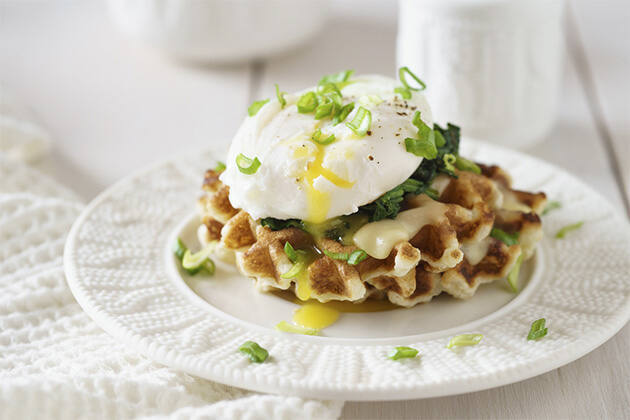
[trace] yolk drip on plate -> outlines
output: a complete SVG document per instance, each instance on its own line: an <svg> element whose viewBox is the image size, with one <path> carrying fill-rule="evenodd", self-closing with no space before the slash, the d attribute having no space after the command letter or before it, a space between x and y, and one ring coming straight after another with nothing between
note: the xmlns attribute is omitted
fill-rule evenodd
<svg viewBox="0 0 630 420"><path fill-rule="evenodd" d="M316 189L313 182L320 176L322 176L336 186L340 188L351 189L355 183L343 179L328 169L323 167L323 162L325 154L325 146L315 143L316 148L315 159L308 163L307 169L304 175L307 185L308 222L317 223L321 223L325 221L330 207L330 194L326 192Z"/></svg>
<svg viewBox="0 0 630 420"><path fill-rule="evenodd" d="M336 322L339 316L339 311L318 303L306 303L296 310L293 318L293 322L298 325L308 328L321 329L327 327Z"/></svg>

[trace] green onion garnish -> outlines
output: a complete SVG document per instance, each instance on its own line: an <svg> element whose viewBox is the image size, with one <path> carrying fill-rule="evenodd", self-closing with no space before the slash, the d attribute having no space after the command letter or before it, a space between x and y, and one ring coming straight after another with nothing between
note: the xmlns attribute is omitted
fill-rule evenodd
<svg viewBox="0 0 630 420"><path fill-rule="evenodd" d="M187 250L186 246L180 238L177 238L177 239L173 245L173 251L176 257L181 261L183 258L184 254Z"/></svg>
<svg viewBox="0 0 630 420"><path fill-rule="evenodd" d="M286 92L281 92L279 89L279 88L278 84L275 84L276 96L278 101L281 105L281 109L283 109L286 105L286 99L284 98L284 94L285 96Z"/></svg>
<svg viewBox="0 0 630 420"><path fill-rule="evenodd" d="M418 350L410 347L402 346L397 347L388 354L388 358L392 360L397 360L405 358L414 358L418 355Z"/></svg>
<svg viewBox="0 0 630 420"><path fill-rule="evenodd" d="M261 100L253 102L248 108L248 114L250 117L255 116L262 107L268 102L269 102L269 99L264 99L266 100Z"/></svg>
<svg viewBox="0 0 630 420"><path fill-rule="evenodd" d="M335 139L336 139L334 134L332 134L326 138L321 138L322 136L321 129L319 129L315 131L311 137L312 140L317 143L323 145L327 145L335 141Z"/></svg>
<svg viewBox="0 0 630 420"><path fill-rule="evenodd" d="M313 111L317 108L318 104L318 99L316 93L311 91L304 94L300 97L297 103L297 108L299 113L309 113Z"/></svg>
<svg viewBox="0 0 630 420"><path fill-rule="evenodd" d="M367 253L363 250L355 250L349 255L348 260L348 264L352 265L356 265L358 264L367 258Z"/></svg>
<svg viewBox="0 0 630 420"><path fill-rule="evenodd" d="M275 325L275 329L284 332L296 334L311 335L318 335L319 331L318 329L302 327L297 325L291 324L285 321L282 321Z"/></svg>
<svg viewBox="0 0 630 420"><path fill-rule="evenodd" d="M296 262L298 258L298 255L292 245L287 241L284 247L284 251L287 256L292 263Z"/></svg>
<svg viewBox="0 0 630 420"><path fill-rule="evenodd" d="M545 215L551 211L558 209L562 207L561 203L558 201L550 201L545 208L542 213L542 215Z"/></svg>
<svg viewBox="0 0 630 420"><path fill-rule="evenodd" d="M355 105L354 102L347 104L339 109L335 114L335 115L332 120L333 125L336 125L345 120L350 112L354 109Z"/></svg>
<svg viewBox="0 0 630 420"><path fill-rule="evenodd" d="M254 157L254 159L249 158L241 153L236 157L236 163L238 168L241 173L249 175L256 173L258 169L261 165L261 163L257 157Z"/></svg>
<svg viewBox="0 0 630 420"><path fill-rule="evenodd" d="M411 72L409 68L405 66L399 69L399 78L404 87L410 90L415 91L421 91L426 89L426 84L420 79L412 72ZM409 85L406 79L405 73L412 77L418 84L419 86L414 88Z"/></svg>
<svg viewBox="0 0 630 420"><path fill-rule="evenodd" d="M456 346L473 346L478 344L482 339L484 335L478 334L461 334L463 335L458 335L452 338L447 345L446 348L450 349Z"/></svg>
<svg viewBox="0 0 630 420"><path fill-rule="evenodd" d="M403 99L407 99L407 100L412 98L412 92L408 88L402 87L396 87L394 90L394 92L400 94Z"/></svg>
<svg viewBox="0 0 630 420"><path fill-rule="evenodd" d="M255 342L251 341L247 341L239 347L239 352L247 356L252 362L257 363L262 363L267 359L268 355L268 351Z"/></svg>
<svg viewBox="0 0 630 420"><path fill-rule="evenodd" d="M346 82L351 76L354 72L354 70L346 70L337 73L323 76L319 81L318 85L322 85L328 83L339 83Z"/></svg>
<svg viewBox="0 0 630 420"><path fill-rule="evenodd" d="M545 326L546 321L543 317L533 322L531 326L530 331L527 337L528 340L537 340L547 335L548 330Z"/></svg>
<svg viewBox="0 0 630 420"><path fill-rule="evenodd" d="M456 168L463 171L467 171L472 172L476 174L481 174L481 169L478 165L471 161L460 156L456 156L455 166Z"/></svg>
<svg viewBox="0 0 630 420"><path fill-rule="evenodd" d="M330 115L335 107L335 102L328 96L324 96L315 110L315 114L314 119L322 119Z"/></svg>
<svg viewBox="0 0 630 420"><path fill-rule="evenodd" d="M513 293L518 293L518 282L520 270L523 260L523 255L521 254L518 258L514 266L511 270L507 277L507 281Z"/></svg>
<svg viewBox="0 0 630 420"><path fill-rule="evenodd" d="M349 257L349 253L342 253L332 252L325 249L324 248L323 253L330 258L337 260L340 260L347 261Z"/></svg>
<svg viewBox="0 0 630 420"><path fill-rule="evenodd" d="M346 123L346 126L350 128L354 133L361 137L365 136L365 135L370 128L371 122L371 112L365 108L360 106L357 111L352 121Z"/></svg>
<svg viewBox="0 0 630 420"><path fill-rule="evenodd" d="M446 170L453 172L455 171L455 167L454 165L457 159L455 155L448 153L450 154L444 154L443 159L443 160Z"/></svg>
<svg viewBox="0 0 630 420"><path fill-rule="evenodd" d="M568 225L562 228L556 233L555 237L559 239L563 239L566 235L566 234L570 232L578 229L582 227L584 223L585 222L581 221L570 225Z"/></svg>
<svg viewBox="0 0 630 420"><path fill-rule="evenodd" d="M192 253L189 249L185 249L181 259L182 268L187 271L189 275L194 275L203 270L209 275L213 275L215 271L215 265L209 255L216 245L216 242L212 242L198 252ZM182 241L181 246L185 248L185 246ZM178 251L182 251L178 244Z"/></svg>
<svg viewBox="0 0 630 420"><path fill-rule="evenodd" d="M519 236L519 232L515 232L511 234L506 232L499 228L492 228L491 233L490 231L490 236L501 241L507 245L510 246L514 245L518 243Z"/></svg>
<svg viewBox="0 0 630 420"><path fill-rule="evenodd" d="M224 162L218 161L215 167L214 171L217 172L221 172L225 170L226 168L226 166Z"/></svg>
<svg viewBox="0 0 630 420"><path fill-rule="evenodd" d="M306 255L305 251L301 250L294 250L292 246L289 244L295 255L295 262L287 252L287 248L285 243L285 252L289 258L294 264L287 272L281 275L281 278L287 279L291 279L296 277L302 273L307 266Z"/></svg>
<svg viewBox="0 0 630 420"><path fill-rule="evenodd" d="M417 156L429 159L435 159L437 156L437 150L435 142L435 135L434 131L422 121L420 111L415 111L412 122L418 129L418 138L406 138L405 143L406 151L410 152Z"/></svg>

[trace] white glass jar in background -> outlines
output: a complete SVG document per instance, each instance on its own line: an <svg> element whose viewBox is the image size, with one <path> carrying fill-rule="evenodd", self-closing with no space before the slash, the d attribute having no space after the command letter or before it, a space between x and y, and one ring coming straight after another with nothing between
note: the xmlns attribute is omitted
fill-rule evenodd
<svg viewBox="0 0 630 420"><path fill-rule="evenodd" d="M150 45L176 58L192 61L214 63L231 63L265 57L294 47L313 37L323 27L328 7L327 1L318 0L136 0L108 0L110 16L120 30L129 37Z"/></svg>
<svg viewBox="0 0 630 420"><path fill-rule="evenodd" d="M523 149L545 138L555 121L564 53L563 20L564 1L558 0L400 0L397 48L397 61L399 66L408 66L428 84L427 93L436 122L450 121L462 127L463 135Z"/></svg>

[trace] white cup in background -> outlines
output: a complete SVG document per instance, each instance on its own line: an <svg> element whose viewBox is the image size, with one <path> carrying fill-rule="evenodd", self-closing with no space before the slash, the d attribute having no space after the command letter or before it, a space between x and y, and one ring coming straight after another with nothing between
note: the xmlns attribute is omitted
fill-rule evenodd
<svg viewBox="0 0 630 420"><path fill-rule="evenodd" d="M110 16L121 31L130 37L151 45L174 57L197 62L230 63L265 57L294 47L313 37L324 25L328 1L319 0L108 0Z"/></svg>
<svg viewBox="0 0 630 420"><path fill-rule="evenodd" d="M435 120L443 122L450 121L462 127L463 135L519 148L527 147L543 139L552 126L556 115L564 50L563 23L564 0L400 0L399 29L397 43L397 60L399 66L407 66L428 84L427 93Z"/></svg>

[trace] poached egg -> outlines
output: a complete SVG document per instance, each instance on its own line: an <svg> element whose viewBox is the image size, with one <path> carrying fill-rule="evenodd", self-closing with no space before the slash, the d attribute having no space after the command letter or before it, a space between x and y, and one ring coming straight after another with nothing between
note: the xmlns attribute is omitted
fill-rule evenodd
<svg viewBox="0 0 630 420"><path fill-rule="evenodd" d="M269 101L253 116L245 119L231 143L221 181L230 187L229 198L233 207L243 209L255 219L270 217L281 219L299 219L312 223L321 223L330 218L355 213L358 207L369 203L409 178L423 160L405 149L405 137L417 138L418 129L412 123L414 112L420 111L421 118L429 127L433 126L431 110L424 96L418 92L412 92L412 98L405 100L393 90L401 84L397 80L377 75L352 77L341 90L344 105L354 101L355 107L345 120L334 126L331 117L316 121L313 113L299 113L296 104L301 95L316 88L285 95L286 104L283 108L277 99ZM361 106L371 112L371 125L365 136L359 136L345 124L352 121ZM239 153L262 163L254 174L245 174L239 171L236 160ZM324 146L311 138L319 129L323 138L335 135L335 141Z"/></svg>

